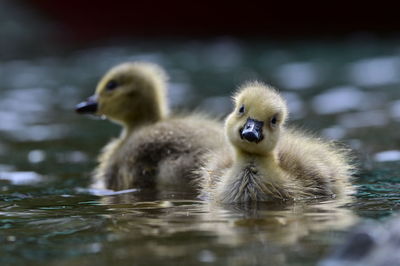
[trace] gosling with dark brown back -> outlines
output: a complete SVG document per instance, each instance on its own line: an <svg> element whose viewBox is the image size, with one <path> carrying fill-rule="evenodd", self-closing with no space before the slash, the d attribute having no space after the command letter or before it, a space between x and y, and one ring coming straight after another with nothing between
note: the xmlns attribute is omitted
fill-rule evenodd
<svg viewBox="0 0 400 266"><path fill-rule="evenodd" d="M155 64L140 62L121 64L111 69L100 81L94 95L76 107L77 113L91 113L104 116L121 125L123 129L120 137L111 141L104 147L99 159L99 164L94 173L94 187L120 190L132 188L168 188L189 191L194 191L192 181L195 176L194 171L200 166L200 157L207 151L218 149L224 144L222 124L201 114L174 116L169 116L166 100L166 88L167 77L164 71Z"/></svg>

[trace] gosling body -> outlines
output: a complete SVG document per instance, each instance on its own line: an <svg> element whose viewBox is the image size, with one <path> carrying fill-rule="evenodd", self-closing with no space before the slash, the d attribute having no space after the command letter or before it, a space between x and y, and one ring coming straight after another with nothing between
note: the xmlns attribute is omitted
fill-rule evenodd
<svg viewBox="0 0 400 266"><path fill-rule="evenodd" d="M200 158L204 153L220 146L223 142L222 125L214 120L198 114L177 116L170 117L166 101L166 87L167 76L161 68L153 64L138 62L121 64L111 69L101 80L98 85L94 96L77 106L77 112L82 113L92 113L104 116L124 127L120 137L110 141L103 149L99 157L99 164L93 174L93 186L97 188L106 188L116 190L120 190L132 188L168 188L182 190L194 190L192 180L197 175L193 172L200 166Z"/></svg>
<svg viewBox="0 0 400 266"><path fill-rule="evenodd" d="M96 187L100 188L104 187L115 190L131 188L148 188L169 189L183 191L194 191L192 180L197 176L192 172L200 166L200 158L204 153L221 145L222 139L218 139L220 128L219 124L200 116L193 115L189 117L169 118L143 127L130 134L111 141L103 150L99 158L99 165L95 170L94 178ZM205 137L209 134L217 137L205 141Z"/></svg>
<svg viewBox="0 0 400 266"><path fill-rule="evenodd" d="M348 151L334 143L319 139L292 128L287 128L285 124L288 113L286 104L284 100L275 89L258 82L244 84L234 97L235 109L228 117L225 124L226 138L231 147L208 153L204 158L205 165L201 172L200 187L202 197L214 201L223 203L258 202L263 201L292 200L321 197L335 197L351 193L352 189L349 180L355 168L349 162Z"/></svg>

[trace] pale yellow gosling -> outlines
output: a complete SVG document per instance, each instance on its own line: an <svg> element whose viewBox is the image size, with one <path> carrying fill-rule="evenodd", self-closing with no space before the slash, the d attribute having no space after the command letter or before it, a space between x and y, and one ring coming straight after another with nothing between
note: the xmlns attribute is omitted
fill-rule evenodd
<svg viewBox="0 0 400 266"><path fill-rule="evenodd" d="M333 143L309 136L296 130L286 128L285 124L288 114L287 106L284 100L275 89L258 82L250 82L241 87L234 97L235 109L226 119L225 128L226 136L231 147L207 154L205 161L205 166L202 170L201 185L201 192L202 196L216 202L225 203L253 202L279 200L291 200L320 197L333 197L351 192L351 187L349 181L354 169L349 162L348 152Z"/></svg>
<svg viewBox="0 0 400 266"><path fill-rule="evenodd" d="M99 158L99 165L95 171L94 176L95 187L112 189L117 190L133 188L164 188L192 190L193 186L191 182L194 170L198 168L200 163L200 157L206 151L219 148L223 143L222 124L200 115L193 115L169 118L166 100L166 88L167 75L159 66L149 63L137 62L135 63L125 63L112 68L100 81L96 89L95 95L76 107L77 113L91 113L103 116L121 125L123 129L121 136L106 145Z"/></svg>

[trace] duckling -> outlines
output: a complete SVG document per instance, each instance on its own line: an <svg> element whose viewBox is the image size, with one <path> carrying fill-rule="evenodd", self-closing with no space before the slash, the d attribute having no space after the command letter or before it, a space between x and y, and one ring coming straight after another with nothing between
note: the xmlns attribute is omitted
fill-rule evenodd
<svg viewBox="0 0 400 266"><path fill-rule="evenodd" d="M204 166L201 171L200 185L201 197L220 203L235 203L269 201L281 201L340 195L345 195L351 192L351 188L349 180L355 169L349 161L349 151L335 144L308 135L295 129L286 127L285 123L288 116L288 109L285 101L275 89L260 82L250 82L243 85L233 97L235 105L233 112L227 117L225 124L226 137L230 145L205 155Z"/></svg>
<svg viewBox="0 0 400 266"><path fill-rule="evenodd" d="M132 188L167 188L194 191L191 181L194 177L194 171L200 164L200 158L205 152L221 146L223 142L223 135L222 124L203 115L197 114L176 116L170 117L166 101L166 88L167 76L162 68L154 64L142 62L134 62L132 63L124 63L109 70L99 82L94 95L76 106L76 111L81 114L88 113L107 117L108 119L121 125L123 129L119 138L110 141L103 149L99 157L99 164L94 173L93 187L120 190Z"/></svg>

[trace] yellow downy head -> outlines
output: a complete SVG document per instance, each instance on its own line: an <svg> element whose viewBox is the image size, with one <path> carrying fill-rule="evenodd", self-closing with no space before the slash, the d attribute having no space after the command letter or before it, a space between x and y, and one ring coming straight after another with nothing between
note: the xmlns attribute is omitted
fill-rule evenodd
<svg viewBox="0 0 400 266"><path fill-rule="evenodd" d="M263 156L272 153L278 141L280 132L286 120L288 113L286 103L276 90L262 83L256 82L249 82L240 87L234 98L235 107L233 111L228 117L225 124L226 132L228 139L232 143L236 150L245 153Z"/></svg>
<svg viewBox="0 0 400 266"><path fill-rule="evenodd" d="M93 113L104 116L112 120L129 128L145 123L157 121L165 117L167 112L166 94L165 89L167 78L166 74L161 68L154 64L141 62L136 62L132 63L124 63L116 66L107 72L98 84L94 96L90 97L87 101L77 106L77 111L81 113ZM92 108L86 108L91 104Z"/></svg>

